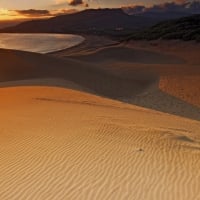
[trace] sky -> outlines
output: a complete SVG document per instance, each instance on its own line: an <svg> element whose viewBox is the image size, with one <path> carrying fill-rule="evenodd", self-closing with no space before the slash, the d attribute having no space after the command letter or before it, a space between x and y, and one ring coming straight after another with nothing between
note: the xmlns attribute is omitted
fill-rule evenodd
<svg viewBox="0 0 200 200"><path fill-rule="evenodd" d="M102 8L106 7L113 8L127 6L144 5L148 7L153 5L162 4L165 2L173 2L173 0L166 0L167 1L159 0L0 0L0 20L8 20L28 18L41 18L54 16L56 15L69 13L84 9L91 8ZM193 1L191 0L174 0L177 3L182 3L186 1Z"/></svg>
<svg viewBox="0 0 200 200"><path fill-rule="evenodd" d="M73 6L68 5L68 2L70 2L70 0L27 0L2 0L0 2L0 7L6 9L28 9L32 8L37 9L46 9L51 8L55 5L59 6L59 3L61 7L70 9ZM127 5L142 4L149 5L154 4L161 3L164 1L162 0L86 0L84 1L90 5L90 7L120 7L123 5ZM76 1L78 2L80 0Z"/></svg>

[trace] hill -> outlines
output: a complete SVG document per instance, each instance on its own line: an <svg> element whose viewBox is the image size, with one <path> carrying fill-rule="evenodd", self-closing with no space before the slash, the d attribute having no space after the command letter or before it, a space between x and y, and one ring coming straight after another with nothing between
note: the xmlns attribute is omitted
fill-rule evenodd
<svg viewBox="0 0 200 200"><path fill-rule="evenodd" d="M71 14L54 17L49 19L41 20L36 20L22 23L16 26L7 28L0 31L3 32L16 32L35 33L39 32L62 33L102 33L109 32L107 33L114 32L120 32L126 30L135 30L139 28L145 27L153 24L155 22L152 19L148 20L147 18L131 16L127 14L121 9L90 9L79 12Z"/></svg>
<svg viewBox="0 0 200 200"><path fill-rule="evenodd" d="M74 33L78 34L82 33L86 34L121 35L128 35L134 31L146 28L152 26L164 19L160 16L155 16L150 17L147 15L131 15L126 13L121 9L88 9L83 11L76 13L59 16L54 17L49 19L38 20L34 20L22 23L18 25L0 30L0 32L6 32L11 33L15 32L22 33ZM172 15L171 18L176 18L178 15Z"/></svg>
<svg viewBox="0 0 200 200"><path fill-rule="evenodd" d="M178 19L165 21L151 27L143 31L136 32L129 37L128 39L141 40L150 40L165 39L169 40L170 39L178 39L187 41L192 40L200 41L200 14L196 15L191 16Z"/></svg>

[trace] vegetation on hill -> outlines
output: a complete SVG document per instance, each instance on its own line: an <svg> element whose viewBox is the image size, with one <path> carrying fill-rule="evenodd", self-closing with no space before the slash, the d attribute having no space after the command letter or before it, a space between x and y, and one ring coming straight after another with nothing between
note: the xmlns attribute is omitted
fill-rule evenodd
<svg viewBox="0 0 200 200"><path fill-rule="evenodd" d="M178 39L186 41L193 40L200 41L200 14L196 15L195 15L174 20L170 20L159 23L143 31L139 31L132 34L128 39L141 40L151 40L164 39L168 40L173 39Z"/></svg>

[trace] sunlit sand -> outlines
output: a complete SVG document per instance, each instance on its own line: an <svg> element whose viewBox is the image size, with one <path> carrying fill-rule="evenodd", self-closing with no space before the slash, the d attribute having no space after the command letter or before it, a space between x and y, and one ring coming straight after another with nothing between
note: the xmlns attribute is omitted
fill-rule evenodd
<svg viewBox="0 0 200 200"><path fill-rule="evenodd" d="M130 43L103 48L99 50L89 49L84 44L78 47L51 55L44 55L6 50L0 50L1 65L0 70L0 106L1 110L0 117L1 124L0 129L0 200L27 199L100 199L169 200L173 199L184 200L198 200L200 196L200 124L199 119L200 101L199 88L193 85L200 81L199 70L196 66L200 63L197 58L193 64L191 58L178 55L168 50L157 51L148 47L142 50L141 45L135 46ZM131 59L127 60L123 54L124 50ZM121 61L117 60L121 55Z"/></svg>

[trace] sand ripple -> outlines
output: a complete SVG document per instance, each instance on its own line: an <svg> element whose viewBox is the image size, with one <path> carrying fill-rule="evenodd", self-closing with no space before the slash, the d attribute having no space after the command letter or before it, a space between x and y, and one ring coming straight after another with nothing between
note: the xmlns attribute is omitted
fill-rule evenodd
<svg viewBox="0 0 200 200"><path fill-rule="evenodd" d="M200 184L200 139L199 135L200 129L200 123L136 107L70 90L51 88L32 87L22 88L0 89L1 94L8 92L16 102L21 101L21 105L16 105L15 101L7 102L1 102L1 122L0 135L1 139L0 152L0 199L6 200L29 199L104 199L127 199L144 200L148 199L159 200L179 199L184 200L192 199L196 200L200 198L199 188ZM60 99L62 93L62 100L66 103L61 103L57 101L40 101L36 99ZM23 97L25 91L27 95Z"/></svg>

